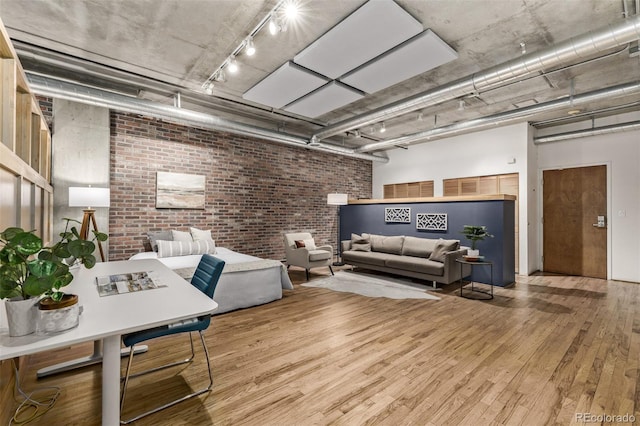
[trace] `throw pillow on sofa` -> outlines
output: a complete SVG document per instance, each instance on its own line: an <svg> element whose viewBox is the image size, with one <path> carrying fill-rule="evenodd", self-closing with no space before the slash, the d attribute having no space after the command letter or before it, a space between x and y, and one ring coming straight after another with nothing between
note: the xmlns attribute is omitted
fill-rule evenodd
<svg viewBox="0 0 640 426"><path fill-rule="evenodd" d="M355 234L351 234L351 250L356 251L370 252L371 250L371 245L368 239L362 237L362 236Z"/></svg>
<svg viewBox="0 0 640 426"><path fill-rule="evenodd" d="M443 263L445 262L447 252L457 250L459 247L459 240L449 240L439 239L436 244L435 248L429 257L429 260L431 260Z"/></svg>

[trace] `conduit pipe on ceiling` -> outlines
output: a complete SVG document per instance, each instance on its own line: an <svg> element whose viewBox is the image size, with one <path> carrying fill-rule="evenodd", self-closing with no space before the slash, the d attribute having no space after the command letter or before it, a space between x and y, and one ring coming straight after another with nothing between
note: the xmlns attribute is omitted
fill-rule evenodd
<svg viewBox="0 0 640 426"><path fill-rule="evenodd" d="M332 153L337 153L345 156L379 162L388 162L388 158L375 155L359 153L353 150L320 143L314 146L308 146L307 139L297 136L236 122L208 114L114 93L38 75L27 73L29 84L34 92L42 95L125 112L139 114L180 124L259 138L288 145Z"/></svg>
<svg viewBox="0 0 640 426"><path fill-rule="evenodd" d="M542 113L569 107L574 107L605 99L622 96L626 96L640 93L640 82L633 82L577 95L569 96L559 99L514 110L500 113L463 122L428 130L397 138L364 145L357 149L358 152L367 152L400 145L404 145L423 140L435 140L474 130L475 131L500 124L503 125Z"/></svg>
<svg viewBox="0 0 640 426"><path fill-rule="evenodd" d="M640 130L640 121L632 121L634 122L623 123L604 126L561 133L557 134L538 137L534 137L534 144L538 145L539 144L561 141L583 137L612 133Z"/></svg>
<svg viewBox="0 0 640 426"><path fill-rule="evenodd" d="M311 142L316 142L331 136L353 129L382 121L420 109L474 93L496 88L530 74L573 62L612 48L640 39L640 15L625 19L617 24L604 27L567 40L542 50L525 55L444 85L401 100L325 127L312 135Z"/></svg>

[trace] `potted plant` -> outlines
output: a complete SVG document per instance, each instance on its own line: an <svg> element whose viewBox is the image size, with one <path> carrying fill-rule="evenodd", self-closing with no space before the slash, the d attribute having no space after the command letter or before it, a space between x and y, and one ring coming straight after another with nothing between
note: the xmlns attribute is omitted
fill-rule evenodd
<svg viewBox="0 0 640 426"><path fill-rule="evenodd" d="M471 241L471 250L468 250L468 256L479 256L479 250L476 249L476 245L477 241L481 241L487 238L493 238L493 235L489 234L486 226L464 225L463 229L461 233L469 240Z"/></svg>
<svg viewBox="0 0 640 426"><path fill-rule="evenodd" d="M64 294L60 289L70 284L74 277L69 268L77 262L91 269L97 261L93 253L95 249L94 240L107 241L108 235L94 231L93 241L82 239L75 226L70 226L70 222L78 222L72 219L65 218L66 223L64 232L60 233L60 241L50 246L44 246L41 238L32 231L26 231L20 228L12 227L5 229L0 235L0 242L3 246L0 252L0 299L7 299L6 304L10 336L16 336L32 333L35 329L37 312L36 305L45 310L68 307L77 303L77 296Z"/></svg>

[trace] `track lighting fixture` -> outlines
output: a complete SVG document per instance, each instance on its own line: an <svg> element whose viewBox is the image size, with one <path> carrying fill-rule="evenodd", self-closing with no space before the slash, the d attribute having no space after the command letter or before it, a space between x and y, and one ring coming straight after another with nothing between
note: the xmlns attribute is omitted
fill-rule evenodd
<svg viewBox="0 0 640 426"><path fill-rule="evenodd" d="M299 6L297 2L295 1L288 1L284 8L284 12L287 19L287 20L292 21L297 19L299 12Z"/></svg>
<svg viewBox="0 0 640 426"><path fill-rule="evenodd" d="M280 32L282 29L281 25L277 16L278 15L272 14L268 24L269 32L272 36L273 36Z"/></svg>
<svg viewBox="0 0 640 426"><path fill-rule="evenodd" d="M381 122L380 130L379 131L380 133L384 133L386 130L385 123L383 122Z"/></svg>
<svg viewBox="0 0 640 426"><path fill-rule="evenodd" d="M234 55L231 55L228 60L227 64L227 68L230 73L236 73L238 70L238 65Z"/></svg>
<svg viewBox="0 0 640 426"><path fill-rule="evenodd" d="M417 118L418 121L423 121L423 112L419 112Z"/></svg>
<svg viewBox="0 0 640 426"><path fill-rule="evenodd" d="M226 82L226 74L224 70L225 69L220 69L214 76L213 80L219 82Z"/></svg>
<svg viewBox="0 0 640 426"><path fill-rule="evenodd" d="M464 100L460 100L459 103L459 105L457 109L459 111L464 111L466 107L466 104Z"/></svg>
<svg viewBox="0 0 640 426"><path fill-rule="evenodd" d="M243 52L248 56L253 56L256 51L254 43L254 36L266 26L273 36L280 32L286 31L288 22L293 22L300 14L299 0L279 0L275 6L269 11L240 44L232 51L230 56L216 69L212 72L208 79L202 85L202 89L207 93L209 85L212 81L223 82L227 80L224 71L225 67L231 73L235 73L239 69L235 57Z"/></svg>
<svg viewBox="0 0 640 426"><path fill-rule="evenodd" d="M253 37L249 36L246 41L245 44L245 52L247 56L252 56L254 55L256 51L253 40Z"/></svg>
<svg viewBox="0 0 640 426"><path fill-rule="evenodd" d="M525 53L526 55L526 43L524 42L520 42L521 53L524 55Z"/></svg>
<svg viewBox="0 0 640 426"><path fill-rule="evenodd" d="M204 86L204 90L206 94L211 95L213 94L214 84L213 82L209 82Z"/></svg>

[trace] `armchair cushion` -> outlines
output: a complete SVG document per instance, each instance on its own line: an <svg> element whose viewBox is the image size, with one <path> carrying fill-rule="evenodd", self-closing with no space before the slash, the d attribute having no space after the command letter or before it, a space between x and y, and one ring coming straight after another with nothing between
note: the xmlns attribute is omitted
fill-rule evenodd
<svg viewBox="0 0 640 426"><path fill-rule="evenodd" d="M309 250L308 255L309 253L309 261L320 261L330 259L332 258L332 253L328 251L322 250L316 249L318 250Z"/></svg>

